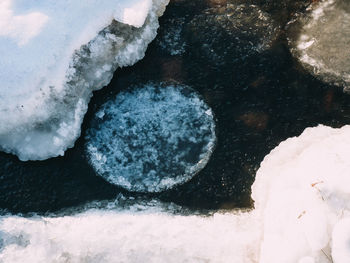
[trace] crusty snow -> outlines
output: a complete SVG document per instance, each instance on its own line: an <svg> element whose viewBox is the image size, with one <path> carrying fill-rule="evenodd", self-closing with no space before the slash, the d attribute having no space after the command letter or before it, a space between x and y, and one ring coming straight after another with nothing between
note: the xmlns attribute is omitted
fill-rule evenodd
<svg viewBox="0 0 350 263"><path fill-rule="evenodd" d="M175 206L158 203L136 204L127 208L117 201L99 209L89 209L66 216L24 218L10 215L0 217L0 262L139 262L210 262L261 263L350 263L350 160L349 156L350 134L350 125L337 130L323 125L313 128L308 128L298 137L291 138L283 142L265 157L257 173L255 182L252 187L252 196L255 201L255 209L251 211L217 212L208 216L181 214Z"/></svg>
<svg viewBox="0 0 350 263"><path fill-rule="evenodd" d="M86 262L92 263L167 262L171 263L186 262L251 262L250 258L257 258L253 246L257 243L258 233L252 235L251 228L248 224L251 220L247 215L237 216L233 214L218 214L209 217L193 215L189 216L175 215L156 209L149 208L149 211L137 212L129 211L96 211L92 210L78 215L55 218L34 218L28 219L17 217L8 217L1 220L0 225L3 247L0 251L0 262L9 263L35 263L40 262L51 263L55 262L60 263L67 262L71 263Z"/></svg>
<svg viewBox="0 0 350 263"><path fill-rule="evenodd" d="M336 224L345 218L349 217L350 207L350 161L348 157L350 142L350 126L345 126L339 130L323 126L306 129L301 136L289 139L283 142L266 157L257 173L256 180L252 188L252 196L255 201L256 210L263 223L263 236L259 262L264 263L283 262L287 263L304 262L331 262L332 252L332 232ZM350 262L342 260L333 258L333 262ZM337 244L338 249L341 244Z"/></svg>
<svg viewBox="0 0 350 263"><path fill-rule="evenodd" d="M0 149L17 155L22 160L40 160L64 154L65 149L72 146L80 134L80 126L93 90L99 89L108 84L117 67L132 65L143 57L148 44L155 38L158 25L158 17L163 13L168 0L97 0L81 1L75 0L65 1L43 0L1 0L0 5L0 77L1 81L0 94Z"/></svg>

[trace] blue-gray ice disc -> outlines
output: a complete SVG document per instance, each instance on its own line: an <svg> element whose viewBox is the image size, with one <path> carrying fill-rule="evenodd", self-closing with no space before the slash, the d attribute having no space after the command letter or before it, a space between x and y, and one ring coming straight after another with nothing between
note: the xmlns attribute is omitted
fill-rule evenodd
<svg viewBox="0 0 350 263"><path fill-rule="evenodd" d="M141 88L120 92L116 98L105 103L96 114L86 135L86 150L90 163L97 173L109 182L131 191L144 192L159 192L171 188L175 185L185 183L205 167L213 151L216 139L215 132L215 124L212 111L196 92L189 87L176 85L161 85L147 84Z"/></svg>

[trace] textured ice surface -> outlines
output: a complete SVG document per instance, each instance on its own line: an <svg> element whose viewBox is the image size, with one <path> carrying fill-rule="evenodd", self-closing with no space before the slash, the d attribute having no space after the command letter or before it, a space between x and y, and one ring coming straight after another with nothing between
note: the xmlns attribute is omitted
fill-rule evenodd
<svg viewBox="0 0 350 263"><path fill-rule="evenodd" d="M194 17L187 27L186 32L188 36L188 47L195 54L206 61L210 61L216 66L232 65L232 63L242 62L247 57L261 53L271 47L278 34L278 27L271 17L266 13L260 10L258 6L254 5L230 3L235 1L233 1L228 1L229 3L224 7L210 8L203 13Z"/></svg>
<svg viewBox="0 0 350 263"><path fill-rule="evenodd" d="M198 96L193 90L185 86L173 85L158 85L148 84L143 87L120 93L115 99L104 104L93 120L87 134L87 151L90 163L99 174L108 181L132 191L139 191L158 192L172 187L176 184L183 183L189 180L206 165L214 148L215 140L215 125L211 109Z"/></svg>
<svg viewBox="0 0 350 263"><path fill-rule="evenodd" d="M347 0L327 0L311 6L307 16L300 16L293 27L291 39L290 40L293 53L309 71L322 80L342 86L346 89L350 89L350 54L349 50L350 36L350 2Z"/></svg>
<svg viewBox="0 0 350 263"><path fill-rule="evenodd" d="M243 213L222 213L218 212L211 216L190 215L173 205L168 206L158 202L142 203L126 206L119 201L110 203L99 209L89 209L84 212L52 218L46 217L23 218L9 215L0 217L0 262L8 263L25 262L197 262L302 263L350 263L350 172L349 148L350 142L350 125L339 129L321 126L306 129L301 136L285 140L267 156L262 163L252 189L255 202L255 210Z"/></svg>
<svg viewBox="0 0 350 263"><path fill-rule="evenodd" d="M37 1L5 0L0 2L0 51L1 55L0 66L0 148L4 151L16 154L22 160L39 160L63 154L68 147L72 147L80 132L80 126L93 90L99 89L108 84L116 68L131 65L143 57L148 43L154 39L158 25L157 19L163 12L168 0L104 0L100 1L94 0L84 3L77 1Z"/></svg>
<svg viewBox="0 0 350 263"><path fill-rule="evenodd" d="M179 18L174 18L167 20L165 25L164 26L169 30L163 31L162 32L161 36L157 41L162 50L167 53L174 56L176 55L180 55L184 53L185 53L186 47L186 43L182 36L185 24L185 18L181 17L177 17Z"/></svg>

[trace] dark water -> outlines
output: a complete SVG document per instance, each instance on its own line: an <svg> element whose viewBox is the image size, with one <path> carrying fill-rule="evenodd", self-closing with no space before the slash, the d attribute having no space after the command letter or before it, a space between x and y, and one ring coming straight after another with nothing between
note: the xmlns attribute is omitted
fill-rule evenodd
<svg viewBox="0 0 350 263"><path fill-rule="evenodd" d="M85 118L81 137L74 148L67 151L65 156L41 162L20 162L16 157L0 153L0 209L4 209L17 213L36 212L43 213L77 205L94 200L114 199L120 192L126 196L148 199L157 198L163 201L169 201L195 209L202 208L212 209L253 206L250 196L250 188L258 168L265 155L286 138L299 135L307 127L323 124L335 127L350 123L350 97L339 88L322 83L307 73L290 54L286 39L285 24L298 12L302 12L309 3L305 1L282 1L262 0L250 1L269 14L271 18L271 29L257 26L248 13L238 21L243 25L238 30L253 28L252 34L231 33L232 21L227 18L227 1L234 5L249 1L197 0L177 0L171 2L165 14L160 20L161 27L157 38L150 46L144 59L132 67L119 70L115 73L115 77L108 87L96 93L90 104L88 113ZM212 108L216 116L218 141L214 154L205 169L187 183L165 192L157 194L141 194L131 193L109 184L95 174L87 162L84 151L84 134L94 113L105 101L131 85L150 82L160 82L173 81L191 86L201 94ZM269 44L262 50L255 49L264 37L269 37ZM247 45L251 45L251 53L248 49Z"/></svg>

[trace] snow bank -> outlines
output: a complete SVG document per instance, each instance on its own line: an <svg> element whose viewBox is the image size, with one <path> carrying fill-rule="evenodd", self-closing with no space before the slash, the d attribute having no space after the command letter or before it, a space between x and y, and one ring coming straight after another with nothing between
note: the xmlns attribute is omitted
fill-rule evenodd
<svg viewBox="0 0 350 263"><path fill-rule="evenodd" d="M111 183L118 185L132 191L145 192L157 192L171 188L175 185L187 182L207 164L214 149L216 139L214 118L211 110L195 91L186 86L162 83L158 84L151 83L119 93L116 98L105 103L92 121L86 137L86 150L91 164L98 174Z"/></svg>
<svg viewBox="0 0 350 263"><path fill-rule="evenodd" d="M348 158L350 142L350 126L345 126L341 129L334 129L323 126L306 129L301 136L289 139L283 142L266 157L257 173L256 180L252 188L256 211L260 214L263 225L263 237L261 248L260 263L287 262L331 262L330 259L333 255L332 246L332 232L336 224L344 218L349 217L350 207L350 159ZM333 240L336 246L334 262L350 262L350 257L345 261L341 259L341 253L349 254L350 248L345 246L345 240L342 236ZM338 236L339 231L335 230L333 235ZM346 225L341 232L347 230Z"/></svg>
<svg viewBox="0 0 350 263"><path fill-rule="evenodd" d="M175 215L162 211L158 208L150 208L142 212L136 212L132 209L125 211L96 211L92 210L81 214L57 218L34 218L28 219L17 217L11 217L3 218L0 222L0 234L2 245L2 249L0 253L0 262L10 263L25 262L31 263L42 262L48 263L55 262L88 262L92 263L143 262L227 262L243 263L255 261L257 256L251 244L256 244L257 235L246 234L252 232L250 218L244 215L238 216L231 214L216 214L212 216L194 216Z"/></svg>
<svg viewBox="0 0 350 263"><path fill-rule="evenodd" d="M3 0L0 4L0 51L1 55L0 64L0 149L17 155L22 160L40 160L63 154L68 147L72 147L80 132L80 126L93 90L99 89L108 84L116 68L133 64L143 57L147 46L155 37L158 26L157 19L163 12L168 0L94 0L84 3L80 1L67 1Z"/></svg>
<svg viewBox="0 0 350 263"><path fill-rule="evenodd" d="M328 0L324 1L318 1L310 7L306 16L302 15L296 21L295 25L292 26L290 42L292 48L292 52L307 69L313 74L324 81L336 84L346 89L350 89L350 55L349 51L350 31L350 2L347 0Z"/></svg>
<svg viewBox="0 0 350 263"><path fill-rule="evenodd" d="M73 215L54 218L37 217L31 218L24 218L13 216L4 216L0 218L0 262L137 262L141 261L152 262L192 262L309 263L350 263L350 159L348 158L350 141L350 125L339 129L321 126L306 129L301 136L289 139L283 142L266 157L257 173L256 180L252 187L255 204L255 210L243 213L216 213L210 216L191 215L187 213L177 214L170 212L178 209L171 207L166 209L160 204L150 206L136 205L130 208L122 206L109 209L91 210Z"/></svg>

